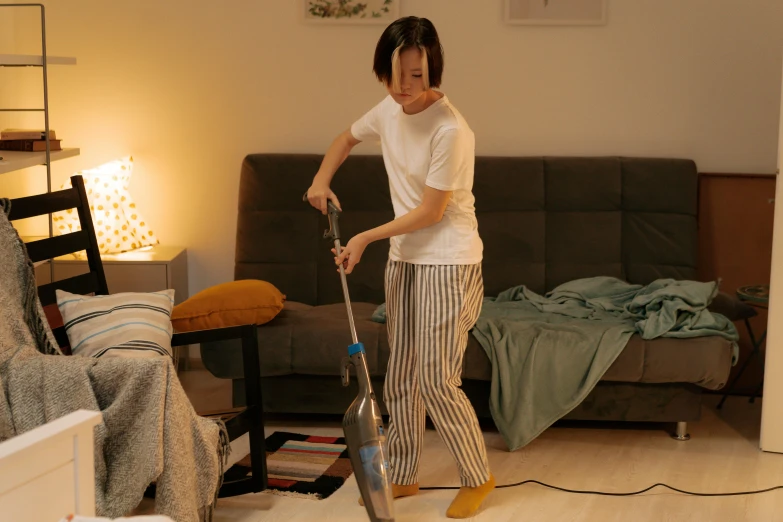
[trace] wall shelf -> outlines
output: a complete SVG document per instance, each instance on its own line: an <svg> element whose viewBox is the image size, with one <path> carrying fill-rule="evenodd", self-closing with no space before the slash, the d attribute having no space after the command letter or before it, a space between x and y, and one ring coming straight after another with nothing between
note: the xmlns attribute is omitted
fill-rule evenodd
<svg viewBox="0 0 783 522"><path fill-rule="evenodd" d="M0 54L0 66L9 66L13 67L22 66L43 66L43 59L41 55ZM75 57L47 56L47 65L76 65L77 61Z"/></svg>
<svg viewBox="0 0 783 522"><path fill-rule="evenodd" d="M0 150L0 157L4 158L0 162L0 174L4 174L15 171L27 168L46 164L46 152L32 152L8 151ZM79 148L65 148L62 150L50 152L50 160L54 161L77 156L81 153Z"/></svg>
<svg viewBox="0 0 783 522"><path fill-rule="evenodd" d="M46 192L50 193L52 189L51 168L52 161L77 156L80 152L78 148L69 148L53 151L51 147L48 77L48 69L50 65L76 65L76 57L52 56L47 52L46 38L45 7L42 3L34 4L7 3L0 5L0 7L37 9L40 13L40 24L41 46L39 55L11 54L0 54L0 67L40 67L42 75L43 99L43 105L42 109L13 108L7 107L1 112L18 112L23 111L42 112L44 117L44 138L47 150L40 152L0 151L0 175L6 173L40 165L45 166L46 174ZM52 214L48 215L48 237L54 237ZM54 263L49 263L49 270L50 280L54 281Z"/></svg>

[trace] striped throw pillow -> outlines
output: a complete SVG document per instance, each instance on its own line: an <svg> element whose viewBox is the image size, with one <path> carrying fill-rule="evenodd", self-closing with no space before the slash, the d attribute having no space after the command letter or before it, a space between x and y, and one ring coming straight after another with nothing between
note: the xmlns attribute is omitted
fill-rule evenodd
<svg viewBox="0 0 783 522"><path fill-rule="evenodd" d="M93 357L146 357L165 356L173 358L171 339L173 331L170 318L174 302L174 289L150 293L120 293L104 296L87 296L74 294L60 290L56 291L57 302L73 355Z"/></svg>

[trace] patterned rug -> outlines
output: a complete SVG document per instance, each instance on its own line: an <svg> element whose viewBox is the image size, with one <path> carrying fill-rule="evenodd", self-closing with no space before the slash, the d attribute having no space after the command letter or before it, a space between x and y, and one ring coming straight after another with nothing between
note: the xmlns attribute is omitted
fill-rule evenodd
<svg viewBox="0 0 783 522"><path fill-rule="evenodd" d="M344 438L315 436L285 432L273 432L266 440L269 493L318 500L326 498L339 489L353 472ZM249 454L228 470L226 476L234 479L251 474Z"/></svg>

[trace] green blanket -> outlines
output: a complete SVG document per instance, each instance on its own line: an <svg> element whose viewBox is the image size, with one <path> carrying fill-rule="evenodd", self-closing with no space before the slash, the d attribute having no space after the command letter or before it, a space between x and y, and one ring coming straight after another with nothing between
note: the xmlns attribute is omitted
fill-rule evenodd
<svg viewBox="0 0 783 522"><path fill-rule="evenodd" d="M523 447L585 399L625 347L631 336L637 332L642 338L674 337L721 336L734 342L734 363L738 354L736 328L728 318L706 310L718 291L716 283L662 279L645 286L629 284L611 277L597 277L570 281L542 297L524 286L508 289L494 298L485 298L481 313L472 332L492 362L490 409L496 425L511 451ZM385 308L382 304L372 317L374 321L385 322Z"/></svg>
<svg viewBox="0 0 783 522"><path fill-rule="evenodd" d="M524 446L573 409L589 394L635 333L646 339L661 337L691 337L717 335L734 341L736 354L737 330L726 317L708 311L707 307L718 291L717 284L663 279L646 286L632 285L609 276L570 281L542 297L521 285L503 292L496 298L487 298L473 332L492 362L490 408L496 425L511 451Z"/></svg>

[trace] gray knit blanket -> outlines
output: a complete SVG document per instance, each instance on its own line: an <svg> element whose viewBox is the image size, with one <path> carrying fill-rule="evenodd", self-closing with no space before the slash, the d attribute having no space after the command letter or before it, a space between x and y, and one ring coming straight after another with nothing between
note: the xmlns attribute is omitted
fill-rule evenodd
<svg viewBox="0 0 783 522"><path fill-rule="evenodd" d="M63 355L57 345L38 298L33 265L19 236L7 218L11 201L0 198L0 441L21 434L79 409L100 411L104 420L95 430L95 475L96 511L99 516L117 518L127 515L138 506L148 486L154 482L156 511L179 522L211 521L229 448L225 425L197 416L181 385L169 358L139 359L100 359Z"/></svg>

